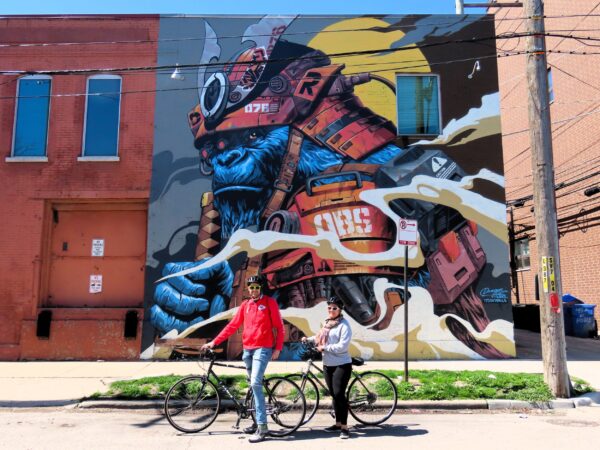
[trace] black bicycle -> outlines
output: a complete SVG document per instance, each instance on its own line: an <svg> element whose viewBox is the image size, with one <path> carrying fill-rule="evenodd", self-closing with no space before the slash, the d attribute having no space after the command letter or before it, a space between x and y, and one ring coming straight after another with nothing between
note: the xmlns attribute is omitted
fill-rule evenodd
<svg viewBox="0 0 600 450"><path fill-rule="evenodd" d="M383 423L391 417L395 410L398 396L396 386L390 378L381 372L373 371L357 372L353 370L351 379L346 393L349 405L349 412L358 422L368 425L377 425ZM318 409L321 395L330 395L327 387L314 372L323 374L323 370L315 364L314 360L320 356L314 345L309 343L304 343L306 348L305 355L307 362L303 372L286 376L287 380L296 381L305 397L307 408L307 413L303 423L304 424L311 420ZM365 362L359 358L353 358L353 365L359 366ZM332 417L335 414L331 410Z"/></svg>
<svg viewBox="0 0 600 450"><path fill-rule="evenodd" d="M243 400L237 398L213 370L213 366L232 367L246 371L245 367L216 362L214 351L209 350L202 352L176 348L175 351L188 354L198 354L199 359L210 363L204 375L194 375L183 378L174 384L167 393L164 405L165 415L170 424L178 430L187 433L199 432L210 426L221 412L228 406L237 412L237 420L233 428L239 429L240 420L250 418L256 421L253 391L249 388ZM263 379L267 414L273 419L269 424L269 433L273 436L286 436L294 432L303 424L306 413L306 405L305 398L299 386L290 379L275 376Z"/></svg>

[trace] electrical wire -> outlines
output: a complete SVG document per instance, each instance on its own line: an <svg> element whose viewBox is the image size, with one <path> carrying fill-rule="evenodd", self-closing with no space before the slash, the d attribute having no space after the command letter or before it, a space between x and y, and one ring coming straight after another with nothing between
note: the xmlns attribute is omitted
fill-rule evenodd
<svg viewBox="0 0 600 450"><path fill-rule="evenodd" d="M65 97L73 97L90 95L94 95L103 96L101 95L135 94L157 92L182 91L198 90L197 86L191 87L157 89L137 90L97 94L79 93L57 94L53 94L34 96L8 96L0 97L0 100L13 100L16 98L32 98ZM441 65L492 58L514 56L512 55L489 55L487 56L480 56L448 61L438 62L409 66L401 66L368 71L370 73L387 72L397 70L403 70ZM292 80L296 81L300 81L313 78L303 76ZM351 72L343 74L347 76L359 74L363 72ZM260 81L255 84L267 84L269 81ZM289 97L291 94L280 96L283 97ZM337 75L326 76L329 77L336 77Z"/></svg>
<svg viewBox="0 0 600 450"><path fill-rule="evenodd" d="M600 174L600 170L593 173L568 182L564 182L559 184L555 184L554 189L556 191L563 189L569 186L573 185L591 178L599 174ZM529 195L523 197L506 201L507 205L514 205L515 202L526 201L533 199L533 195ZM515 207L515 209L522 208L520 207Z"/></svg>
<svg viewBox="0 0 600 450"><path fill-rule="evenodd" d="M180 70L187 68L214 67L223 67L231 62L214 62L190 64L151 66L93 69L79 69L57 70L34 71L12 70L0 70L0 74L10 75L29 74L45 74L49 75L80 74L104 72L104 73L117 72L150 71L174 69L178 66ZM449 40L396 48L384 48L325 54L326 57L333 58L344 58L352 56L356 56L371 55L381 53L393 53L418 49L437 47L452 44L472 44L491 40L495 41L501 39L512 39L518 37L532 36L532 33L521 33L515 34L511 33L506 35L489 36L466 39ZM289 62L301 60L321 59L324 56L308 56L270 59L269 62ZM600 54L595 52L555 51L553 53L562 53L574 55L581 55ZM574 39L594 40L600 41L600 38L582 37L581 36L565 35L565 38ZM518 53L525 54L538 53L540 52L524 51ZM240 64L252 65L256 63L250 62ZM561 35L555 34L555 36L563 36Z"/></svg>
<svg viewBox="0 0 600 450"><path fill-rule="evenodd" d="M146 44L197 41L214 40L214 38L198 37L181 37L177 38L148 39L132 40L92 41L82 41L39 43L12 43L0 44L0 48L27 47L40 47L90 45L138 44ZM333 30L319 30L292 32L287 31L283 33L283 37L323 34L357 32L362 32L366 31L379 32L384 31L387 33L406 29L410 31L420 28L431 28L449 25L457 25L465 20L459 18L450 22L436 22L433 24L419 24L418 21L413 24L402 25L393 23L386 27L382 26L363 28L356 28ZM221 35L217 37L218 40L227 39L235 39L259 37L270 37L273 33L265 34L248 34L239 35ZM483 22L485 20L473 18L466 26ZM403 18L407 16L400 16Z"/></svg>

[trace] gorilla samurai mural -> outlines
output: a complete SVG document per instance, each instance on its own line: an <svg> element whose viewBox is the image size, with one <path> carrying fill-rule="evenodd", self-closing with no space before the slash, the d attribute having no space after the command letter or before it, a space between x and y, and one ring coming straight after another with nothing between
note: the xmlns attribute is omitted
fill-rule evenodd
<svg viewBox="0 0 600 450"><path fill-rule="evenodd" d="M200 35L164 49L164 63L173 53L201 55L193 63L196 73L184 72L194 91L181 89L175 102L168 88L174 80L159 80L149 236L145 357L170 357L169 339L213 338L244 298L245 278L261 273L281 308L286 327L286 344L281 359L299 359L301 336L315 334L325 313L325 299L332 295L341 298L354 331L352 352L367 358L402 359L404 334L408 333L410 358L507 358L515 355L508 289L508 255L505 219L495 58L494 50L457 44L479 25L493 37L493 27L477 17L438 16L371 18L264 17L260 18L161 18L161 37ZM419 105L439 96L437 85L420 85L414 112L395 90L397 75L416 72L439 76L441 97L457 104L442 109L442 130L419 139L397 134L397 116L418 113ZM419 245L409 247L409 293L403 291L404 248L397 239L400 218L418 220ZM488 80L469 83L469 68L489 67ZM241 336L227 343L227 357L234 360L241 352ZM409 328L405 330L402 317L405 302L410 305Z"/></svg>

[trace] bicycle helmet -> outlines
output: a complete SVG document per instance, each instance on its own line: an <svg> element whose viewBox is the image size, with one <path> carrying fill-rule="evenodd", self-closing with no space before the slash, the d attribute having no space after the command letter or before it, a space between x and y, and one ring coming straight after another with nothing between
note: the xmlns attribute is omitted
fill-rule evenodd
<svg viewBox="0 0 600 450"><path fill-rule="evenodd" d="M251 276L247 278L247 285L254 284L259 284L262 288L263 284L263 279L261 276L257 275L255 276Z"/></svg>
<svg viewBox="0 0 600 450"><path fill-rule="evenodd" d="M332 296L327 300L327 304L333 304L335 305L342 310L344 309L344 305L342 301L342 300L335 296Z"/></svg>

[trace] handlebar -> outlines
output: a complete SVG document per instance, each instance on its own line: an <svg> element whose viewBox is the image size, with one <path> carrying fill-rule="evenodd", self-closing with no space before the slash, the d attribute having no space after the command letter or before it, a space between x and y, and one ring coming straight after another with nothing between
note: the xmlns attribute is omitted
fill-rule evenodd
<svg viewBox="0 0 600 450"><path fill-rule="evenodd" d="M182 345L173 347L173 351L181 354L192 355L197 355L204 359L209 360L216 360L216 353L222 353L224 349L206 349L204 351L201 347L197 346Z"/></svg>

